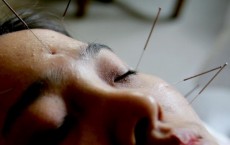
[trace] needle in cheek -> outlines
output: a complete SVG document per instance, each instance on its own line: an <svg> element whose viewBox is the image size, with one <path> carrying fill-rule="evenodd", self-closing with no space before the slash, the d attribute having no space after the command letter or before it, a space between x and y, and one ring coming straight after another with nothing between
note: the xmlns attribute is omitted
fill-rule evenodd
<svg viewBox="0 0 230 145"><path fill-rule="evenodd" d="M175 85L176 85L182 82L187 81L189 80L203 75L214 71L222 68L222 66L217 66L219 67L216 67L212 69L199 73L190 77L188 77L182 80L175 83Z"/></svg>
<svg viewBox="0 0 230 145"><path fill-rule="evenodd" d="M195 87L186 94L184 96L185 98L189 98L187 97L190 96L194 91L198 89L200 85L198 83Z"/></svg>
<svg viewBox="0 0 230 145"><path fill-rule="evenodd" d="M221 67L222 68L218 70L220 71L216 72L216 73L210 80L209 82L208 80L208 82L201 90L190 102L191 105L197 97L207 88L210 84L217 76L228 64L227 62Z"/></svg>

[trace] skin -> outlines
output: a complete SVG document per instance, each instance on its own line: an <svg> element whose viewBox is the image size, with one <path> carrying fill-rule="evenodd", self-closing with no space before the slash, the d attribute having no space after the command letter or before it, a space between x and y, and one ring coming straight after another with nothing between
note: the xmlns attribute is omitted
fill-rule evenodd
<svg viewBox="0 0 230 145"><path fill-rule="evenodd" d="M131 74L115 83L114 78L125 74L130 68L124 63L111 51L107 49L102 49L97 55L87 54L85 51L88 44L78 41L56 32L49 30L33 29L33 31L39 39L38 41L29 30L25 30L6 34L0 37L0 81L0 130L1 128L0 141L0 145L21 145L34 144L40 141L40 144L51 144L57 140L58 144L65 145L133 145L136 143L138 145L160 145L164 144L171 145L215 145L215 139L208 133L195 113L183 96L168 84L159 78L141 73ZM36 82L41 82L44 86L40 94L36 98L32 92L27 97L35 97L35 99L20 109L20 113L14 118L7 132L4 133L3 129L6 124L6 120L9 113L28 88ZM65 124L70 124L67 133L61 135L57 133ZM67 119L70 123L66 123Z"/></svg>

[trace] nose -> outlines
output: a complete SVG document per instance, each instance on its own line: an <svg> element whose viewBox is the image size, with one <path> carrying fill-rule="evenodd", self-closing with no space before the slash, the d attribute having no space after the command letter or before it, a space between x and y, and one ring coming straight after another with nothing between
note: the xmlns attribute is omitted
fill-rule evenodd
<svg viewBox="0 0 230 145"><path fill-rule="evenodd" d="M162 110L160 106L156 101L153 96L147 96L143 94L130 92L118 92L114 93L110 93L110 95L104 99L103 108L104 112L103 114L106 120L109 124L110 131L112 140L114 144L125 145L143 145L148 144L159 137L159 139L166 137L167 139L170 128L164 125L162 125L162 121L163 117Z"/></svg>

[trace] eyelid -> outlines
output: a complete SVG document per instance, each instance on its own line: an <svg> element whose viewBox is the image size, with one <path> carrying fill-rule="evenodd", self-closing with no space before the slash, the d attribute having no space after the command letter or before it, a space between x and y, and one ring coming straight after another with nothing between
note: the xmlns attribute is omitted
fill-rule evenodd
<svg viewBox="0 0 230 145"><path fill-rule="evenodd" d="M124 79L130 75L136 74L137 72L133 70L128 70L127 72L122 75L115 78L114 81L115 82L116 82L120 81Z"/></svg>

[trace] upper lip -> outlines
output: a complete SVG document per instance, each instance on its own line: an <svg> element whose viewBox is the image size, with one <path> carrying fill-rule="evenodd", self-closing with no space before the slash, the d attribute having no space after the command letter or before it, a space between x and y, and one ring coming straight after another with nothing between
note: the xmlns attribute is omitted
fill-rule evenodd
<svg viewBox="0 0 230 145"><path fill-rule="evenodd" d="M202 138L205 137L200 133L201 129L199 125L195 124L187 124L186 127L179 124L169 124L160 122L156 123L154 127L150 127L148 120L141 120L136 126L135 133L136 145L141 145L145 144L148 145L152 144L157 145L200 145L206 143L206 139Z"/></svg>
<svg viewBox="0 0 230 145"><path fill-rule="evenodd" d="M166 132L158 130L152 130L148 139L147 140L147 144L164 145L198 145L202 145L203 143L203 139L201 135L195 130L190 128L175 128L177 129L173 129L170 131Z"/></svg>
<svg viewBox="0 0 230 145"><path fill-rule="evenodd" d="M173 137L177 138L179 142L180 145L196 145L201 144L202 137L194 131L190 129L181 128L179 129L174 130L173 135Z"/></svg>

